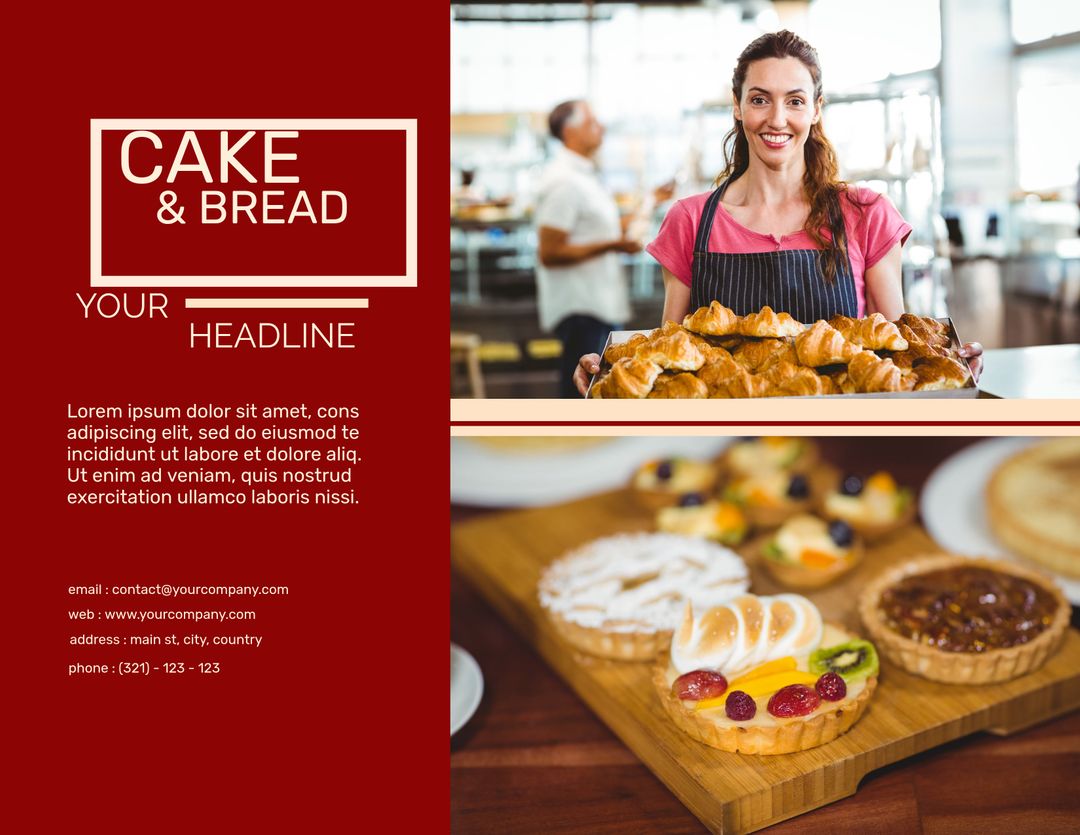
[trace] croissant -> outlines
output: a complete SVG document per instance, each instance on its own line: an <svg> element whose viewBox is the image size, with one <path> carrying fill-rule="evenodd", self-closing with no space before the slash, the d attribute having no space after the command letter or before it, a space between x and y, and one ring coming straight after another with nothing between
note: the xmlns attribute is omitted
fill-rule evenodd
<svg viewBox="0 0 1080 835"><path fill-rule="evenodd" d="M653 399L703 399L708 397L709 392L706 384L693 374L685 372L673 375L663 374L657 377L651 392L646 397Z"/></svg>
<svg viewBox="0 0 1080 835"><path fill-rule="evenodd" d="M876 312L859 320L837 314L827 323L837 330L847 341L871 350L888 350L901 351L907 349L908 343L896 325L886 320L882 314Z"/></svg>
<svg viewBox="0 0 1080 835"><path fill-rule="evenodd" d="M738 363L754 373L758 373L779 362L797 363L797 356L792 342L787 339L768 338L760 340L748 340L737 347L732 355Z"/></svg>
<svg viewBox="0 0 1080 835"><path fill-rule="evenodd" d="M637 359L654 362L662 368L683 371L694 371L701 367L706 358L704 353L692 342L688 332L680 331L667 336L650 339L638 347L634 355Z"/></svg>
<svg viewBox="0 0 1080 835"><path fill-rule="evenodd" d="M969 371L963 364L947 357L934 357L916 363L912 370L916 379L914 387L916 391L955 389L965 387L969 377Z"/></svg>
<svg viewBox="0 0 1080 835"><path fill-rule="evenodd" d="M857 391L855 385L850 378L849 371L845 366L832 372L828 375L832 382L832 384L837 393L846 394L853 394Z"/></svg>
<svg viewBox="0 0 1080 835"><path fill-rule="evenodd" d="M763 374L772 384L765 392L765 396L802 396L832 394L836 392L830 377L820 375L812 369L804 366L799 366L785 362L774 365Z"/></svg>
<svg viewBox="0 0 1080 835"><path fill-rule="evenodd" d="M897 319L897 325L905 325L919 337L919 341L932 345L947 348L950 342L948 327L934 319L927 317L920 317L905 312Z"/></svg>
<svg viewBox="0 0 1080 835"><path fill-rule="evenodd" d="M906 370L923 361L936 358L945 358L948 354L942 349L933 347L920 342L910 342L907 350L892 353L887 356L900 368Z"/></svg>
<svg viewBox="0 0 1080 835"><path fill-rule="evenodd" d="M871 351L861 351L848 364L848 375L856 390L861 393L880 392L889 392L909 390L914 386L914 380L909 376L905 377L899 368L889 359L880 358Z"/></svg>
<svg viewBox="0 0 1080 835"><path fill-rule="evenodd" d="M686 603L684 617L671 642L671 661L680 672L702 669L721 670L730 680L739 673L774 659L808 654L821 643L824 627L819 609L807 598L791 594L782 594L769 597L746 594L711 609L705 609L695 618L691 602Z"/></svg>
<svg viewBox="0 0 1080 835"><path fill-rule="evenodd" d="M770 385L763 377L751 374L743 369L737 373L709 387L709 397L715 399L740 399L764 397Z"/></svg>
<svg viewBox="0 0 1080 835"><path fill-rule="evenodd" d="M764 306L758 313L748 314L739 321L738 332L744 336L759 337L780 337L795 336L803 332L803 326L786 312L776 313L768 306Z"/></svg>
<svg viewBox="0 0 1080 835"><path fill-rule="evenodd" d="M739 317L733 311L714 300L708 307L702 307L684 318L683 326L689 330L702 334L722 336L738 332Z"/></svg>
<svg viewBox="0 0 1080 835"><path fill-rule="evenodd" d="M726 356L719 355L712 361L703 366L698 372L699 379L707 385L710 398L761 397L768 385L767 381L750 373L727 354Z"/></svg>
<svg viewBox="0 0 1080 835"><path fill-rule="evenodd" d="M811 328L795 338L796 353L801 364L814 367L849 362L853 357L862 352L860 347L849 342L834 328L823 320L818 320Z"/></svg>
<svg viewBox="0 0 1080 835"><path fill-rule="evenodd" d="M633 334L626 342L609 345L603 355L603 359L609 364L613 364L620 359L633 356L642 345L647 342L649 338L643 334Z"/></svg>
<svg viewBox="0 0 1080 835"><path fill-rule="evenodd" d="M637 399L645 398L651 390L662 369L655 363L625 356L613 364L610 372L593 386L591 396L595 398L606 399L626 398Z"/></svg>

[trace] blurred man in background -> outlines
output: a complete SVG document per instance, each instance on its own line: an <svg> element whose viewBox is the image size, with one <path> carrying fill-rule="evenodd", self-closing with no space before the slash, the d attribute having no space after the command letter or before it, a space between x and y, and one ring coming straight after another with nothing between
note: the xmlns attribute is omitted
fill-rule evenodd
<svg viewBox="0 0 1080 835"><path fill-rule="evenodd" d="M559 388L560 397L579 397L572 380L580 355L601 350L609 332L628 321L631 314L627 281L618 253L637 253L643 248L640 242L628 238L615 201L601 184L593 157L602 144L604 129L586 102L574 99L558 105L549 115L549 131L563 146L543 174L538 189L535 220L538 230L538 256L537 277L540 324L545 331L554 331L562 343Z"/></svg>

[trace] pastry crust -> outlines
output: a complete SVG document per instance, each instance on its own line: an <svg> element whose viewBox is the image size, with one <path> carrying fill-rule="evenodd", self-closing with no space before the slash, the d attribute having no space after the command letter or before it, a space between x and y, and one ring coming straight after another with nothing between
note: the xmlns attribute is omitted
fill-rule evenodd
<svg viewBox="0 0 1080 835"><path fill-rule="evenodd" d="M795 339L795 347L800 363L806 366L816 367L850 362L857 354L864 353L859 346L846 340L842 334L823 320L818 320L810 328Z"/></svg>
<svg viewBox="0 0 1080 835"><path fill-rule="evenodd" d="M1027 560L1069 577L1080 577L1080 538L1077 533L1080 515L1080 438L1062 438L1037 443L1009 458L992 475L986 491L987 518L994 535L1010 550Z"/></svg>
<svg viewBox="0 0 1080 835"><path fill-rule="evenodd" d="M715 722L707 715L685 706L681 700L672 694L668 680L669 652L663 651L659 655L653 670L653 683L665 712L681 730L696 740L717 749L733 753L768 755L786 754L809 749L830 742L849 730L864 713L876 688L877 676L868 678L857 696L834 703L823 702L823 708L806 718L777 719L766 724L750 720L744 723Z"/></svg>
<svg viewBox="0 0 1080 835"><path fill-rule="evenodd" d="M683 326L689 330L701 334L720 336L732 334L739 332L739 318L733 311L714 300L707 308L703 307L686 316L683 321Z"/></svg>
<svg viewBox="0 0 1080 835"><path fill-rule="evenodd" d="M867 584L859 597L858 608L861 619L880 653L907 672L936 681L955 684L982 684L1006 681L1037 670L1056 652L1065 636L1071 615L1071 608L1059 589L1042 575L1021 566L1000 561L939 553L917 557L885 571ZM880 609L880 597L885 590L905 577L960 566L974 566L1021 577L1046 589L1055 599L1057 606L1050 626L1027 644L982 652L948 652L905 637L888 626Z"/></svg>
<svg viewBox="0 0 1080 835"><path fill-rule="evenodd" d="M794 337L803 332L803 325L785 312L776 313L770 306L764 306L760 311L742 317L738 325L738 332L744 336L753 337Z"/></svg>
<svg viewBox="0 0 1080 835"><path fill-rule="evenodd" d="M651 632L640 631L632 632L619 632L582 626L573 622L554 612L548 611L548 616L559 635L575 648L587 654L622 661L644 661L653 659L661 651L670 644L673 629Z"/></svg>

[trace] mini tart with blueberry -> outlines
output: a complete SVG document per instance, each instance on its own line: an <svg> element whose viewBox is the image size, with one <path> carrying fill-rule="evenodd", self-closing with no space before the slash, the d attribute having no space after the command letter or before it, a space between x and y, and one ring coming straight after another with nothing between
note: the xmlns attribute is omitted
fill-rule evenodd
<svg viewBox="0 0 1080 835"><path fill-rule="evenodd" d="M851 570L862 559L864 548L862 540L847 523L837 520L830 523L810 514L800 514L789 519L761 545L762 562L773 578L783 585L795 589L815 589L825 586Z"/></svg>
<svg viewBox="0 0 1080 835"><path fill-rule="evenodd" d="M889 569L866 584L858 600L858 611L868 631L889 661L912 673L935 681L957 684L981 684L1003 682L1037 670L1060 648L1069 626L1072 608L1053 581L1033 570L1005 561L964 557L947 554L934 554L918 557Z"/></svg>
<svg viewBox="0 0 1080 835"><path fill-rule="evenodd" d="M908 524L915 518L917 508L914 494L911 489L899 486L889 473L880 471L865 479L858 475L848 474L837 479L833 487L826 492L821 502L821 512L827 519L844 521L855 531L871 541L883 537Z"/></svg>
<svg viewBox="0 0 1080 835"><path fill-rule="evenodd" d="M736 478L775 471L806 472L815 465L819 457L817 445L810 439L797 437L761 437L740 439L725 450L720 459L720 464L729 475Z"/></svg>
<svg viewBox="0 0 1080 835"><path fill-rule="evenodd" d="M662 508L657 512L656 523L661 532L708 538L727 545L738 545L744 541L749 531L749 523L741 509L735 504L715 499L706 499L701 493L689 493L679 498L678 503L674 506Z"/></svg>
<svg viewBox="0 0 1080 835"><path fill-rule="evenodd" d="M715 487L717 479L717 469L712 463L686 458L671 458L649 461L637 469L632 480L632 487L637 498L647 507L654 509L675 505L681 496L690 493L710 494Z"/></svg>
<svg viewBox="0 0 1080 835"><path fill-rule="evenodd" d="M771 528L778 526L793 515L810 511L819 500L825 489L828 479L827 473L822 470L804 474L777 470L734 478L726 483L722 492L722 498L741 507L751 524L757 527Z"/></svg>
<svg viewBox="0 0 1080 835"><path fill-rule="evenodd" d="M878 662L873 645L832 624L824 624L816 607L804 597L788 594L762 598L749 594L695 615L689 607L668 651L659 655L652 679L666 713L679 728L699 742L727 752L766 755L793 753L828 743L850 729L866 710L877 684Z"/></svg>

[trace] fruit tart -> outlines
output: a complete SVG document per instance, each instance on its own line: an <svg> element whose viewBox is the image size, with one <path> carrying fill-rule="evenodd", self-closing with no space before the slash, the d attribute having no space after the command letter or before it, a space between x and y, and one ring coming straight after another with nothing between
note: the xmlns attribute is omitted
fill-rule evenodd
<svg viewBox="0 0 1080 835"><path fill-rule="evenodd" d="M873 645L832 624L824 624L817 608L807 598L791 594L763 597L747 594L707 610L688 605L668 651L660 654L652 677L664 708L679 728L701 743L726 751L750 754L785 754L808 749L829 742L849 730L864 713L877 683L878 661Z"/></svg>
<svg viewBox="0 0 1080 835"><path fill-rule="evenodd" d="M718 461L722 469L735 476L746 476L773 471L805 472L812 468L818 460L818 447L812 439L797 437L751 437L738 440L726 449Z"/></svg>
<svg viewBox="0 0 1080 835"><path fill-rule="evenodd" d="M827 470L817 470L807 473L793 473L783 470L760 472L731 479L725 485L722 492L723 498L738 505L743 511L752 525L767 528L776 527L792 516L809 511L820 500L829 479Z"/></svg>
<svg viewBox="0 0 1080 835"><path fill-rule="evenodd" d="M749 585L747 567L741 558L728 548L701 538L660 533L616 535L595 540L575 549L546 567L538 586L538 600L560 635L581 652L621 660L650 660L669 643L672 630L677 626L686 600L707 608L744 593Z"/></svg>
<svg viewBox="0 0 1080 835"><path fill-rule="evenodd" d="M828 522L809 514L800 514L789 519L761 545L762 563L775 580L787 587L797 589L815 589L825 586L851 570L862 558L864 551L862 540L847 523L840 520Z"/></svg>
<svg viewBox="0 0 1080 835"><path fill-rule="evenodd" d="M716 499L707 499L702 493L689 493L679 498L675 506L663 508L657 512L656 523L660 531L690 536L699 536L714 540L726 545L738 545L744 541L749 531L749 524L743 512L734 504Z"/></svg>
<svg viewBox="0 0 1080 835"><path fill-rule="evenodd" d="M681 457L648 461L638 468L632 479L632 489L639 502L647 508L652 510L675 505L683 495L691 493L710 494L715 487L719 475L716 466L710 462Z"/></svg>
<svg viewBox="0 0 1080 835"><path fill-rule="evenodd" d="M938 554L913 559L882 573L865 587L859 599L859 613L871 637L890 661L913 674L945 683L980 684L1005 681L1038 669L1062 645L1072 610L1055 583L1034 571L1006 562Z"/></svg>
<svg viewBox="0 0 1080 835"><path fill-rule="evenodd" d="M842 520L869 541L877 540L910 523L914 517L917 509L914 494L909 488L899 486L889 473L880 471L866 478L856 474L847 474L838 478L831 489L825 493L821 506L822 514L830 520Z"/></svg>

